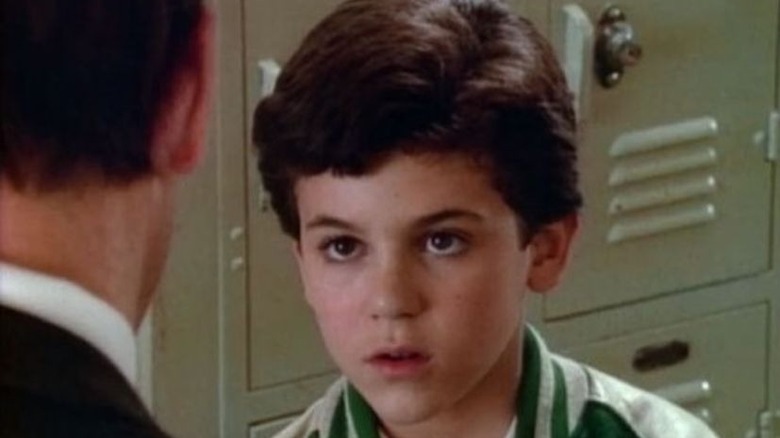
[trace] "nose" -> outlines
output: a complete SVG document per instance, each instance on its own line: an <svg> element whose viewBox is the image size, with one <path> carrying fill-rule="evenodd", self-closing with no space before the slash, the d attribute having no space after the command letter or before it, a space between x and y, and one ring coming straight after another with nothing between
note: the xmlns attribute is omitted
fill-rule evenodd
<svg viewBox="0 0 780 438"><path fill-rule="evenodd" d="M418 281L418 275L412 261L399 256L383 261L377 269L375 277L373 292L371 299L371 318L376 319L387 319L392 320L410 318L414 318L422 312L425 306L424 296Z"/></svg>

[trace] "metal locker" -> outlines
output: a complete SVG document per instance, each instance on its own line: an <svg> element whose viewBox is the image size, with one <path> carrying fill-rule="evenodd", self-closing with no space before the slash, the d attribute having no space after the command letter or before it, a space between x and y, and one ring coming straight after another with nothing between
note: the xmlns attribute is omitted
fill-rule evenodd
<svg viewBox="0 0 780 438"><path fill-rule="evenodd" d="M587 0L572 4L554 0L551 9L552 31L570 83L575 91L582 129L581 152L582 181L585 193L584 231L573 257L568 285L545 302L545 318L558 318L753 275L769 269L772 166L760 141L774 103L777 56L778 0L677 2L672 0L622 2L611 9L605 1ZM611 80L607 68L613 58L630 64ZM636 45L626 47L628 38Z"/></svg>
<svg viewBox="0 0 780 438"><path fill-rule="evenodd" d="M305 306L291 250L291 240L281 234L275 214L264 204L260 181L256 169L256 159L253 154L249 160L247 174L251 193L248 214L248 258L250 264L247 293L248 307L248 335L250 388L254 390L319 376L330 371L332 367L322 346L313 321ZM264 58L272 59L283 64L310 29L340 2L334 0L315 2L301 0L293 1L254 1L245 1L245 20L252 25L246 27L245 65L249 100L246 101L247 129L251 128L251 118L260 93L258 61Z"/></svg>
<svg viewBox="0 0 780 438"><path fill-rule="evenodd" d="M717 314L672 325L566 349L564 353L599 369L608 370L611 374L665 397L704 419L723 437L743 437L755 425L757 413L765 407L766 369L766 355L767 305L759 305Z"/></svg>

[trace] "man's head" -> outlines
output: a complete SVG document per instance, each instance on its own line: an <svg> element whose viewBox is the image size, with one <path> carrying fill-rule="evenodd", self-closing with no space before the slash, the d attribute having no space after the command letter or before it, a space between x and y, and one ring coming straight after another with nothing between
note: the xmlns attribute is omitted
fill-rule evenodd
<svg viewBox="0 0 780 438"><path fill-rule="evenodd" d="M137 326L149 303L161 275L172 228L175 189L179 178L193 170L202 154L212 85L212 17L201 0L2 0L2 70L1 81L2 139L0 146L0 260L74 281L106 300Z"/></svg>
<svg viewBox="0 0 780 438"><path fill-rule="evenodd" d="M88 177L111 182L126 182L151 171L156 155L152 147L163 123L166 101L174 92L178 78L190 63L196 63L198 44L193 43L204 20L203 7L200 0L154 0L132 1L94 0L46 0L40 1L2 0L2 144L0 148L0 175L18 188L47 191L71 185Z"/></svg>
<svg viewBox="0 0 780 438"><path fill-rule="evenodd" d="M261 102L255 113L254 139L260 151L260 171L285 233L297 238L300 227L293 187L298 178L331 171L337 174L356 175L365 174L394 152L448 151L468 153L487 166L495 186L531 234L540 227L576 211L582 202L577 186L575 139L575 118L564 78L548 45L527 21L507 13L505 5L497 1L448 1L394 0L346 2L312 31L283 70L273 95Z"/></svg>

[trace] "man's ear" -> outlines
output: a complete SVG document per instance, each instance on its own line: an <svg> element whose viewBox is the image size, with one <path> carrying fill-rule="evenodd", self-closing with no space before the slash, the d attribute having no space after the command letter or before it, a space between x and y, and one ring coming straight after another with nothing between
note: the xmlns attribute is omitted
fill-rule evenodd
<svg viewBox="0 0 780 438"><path fill-rule="evenodd" d="M151 159L154 172L162 174L185 174L191 172L199 163L203 154L206 138L206 129L210 112L212 91L214 83L214 18L211 10L204 6L199 22L195 28L177 69L172 75L170 86L157 111L157 117L153 126L151 150Z"/></svg>
<svg viewBox="0 0 780 438"><path fill-rule="evenodd" d="M533 236L529 244L529 250L531 258L528 276L528 286L533 290L541 293L549 291L557 285L567 264L572 243L579 227L579 217L577 213L573 213L558 221L544 226Z"/></svg>

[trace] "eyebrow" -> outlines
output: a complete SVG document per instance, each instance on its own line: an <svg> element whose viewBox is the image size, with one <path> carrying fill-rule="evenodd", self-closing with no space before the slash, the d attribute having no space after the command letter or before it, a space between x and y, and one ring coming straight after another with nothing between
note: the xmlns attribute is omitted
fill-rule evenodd
<svg viewBox="0 0 780 438"><path fill-rule="evenodd" d="M332 216L322 215L316 215L312 220L308 221L305 225L305 229L322 228L322 227L329 228L335 228L342 229L348 231L356 231L357 227L346 221Z"/></svg>
<svg viewBox="0 0 780 438"><path fill-rule="evenodd" d="M446 209L423 217L416 221L416 225L422 227L427 227L443 221L455 219L465 219L478 222L483 222L485 218L483 216L472 211L460 209Z"/></svg>
<svg viewBox="0 0 780 438"><path fill-rule="evenodd" d="M465 219L478 222L483 222L485 218L481 215L472 211L460 209L446 209L422 217L416 220L414 226L424 228L443 221L457 219ZM356 232L359 228L345 220L336 217L325 215L318 215L304 225L306 229L321 228L335 228L347 231Z"/></svg>

